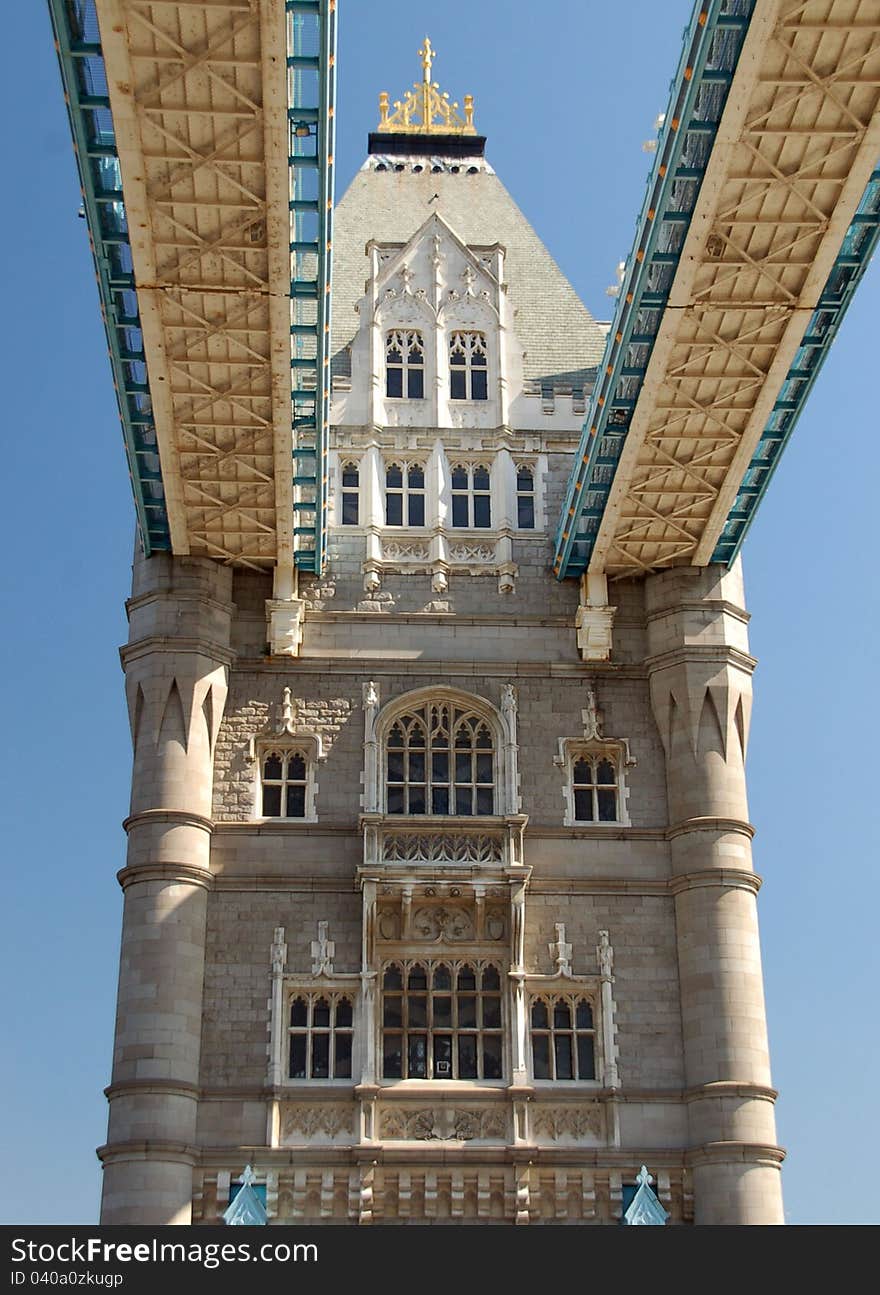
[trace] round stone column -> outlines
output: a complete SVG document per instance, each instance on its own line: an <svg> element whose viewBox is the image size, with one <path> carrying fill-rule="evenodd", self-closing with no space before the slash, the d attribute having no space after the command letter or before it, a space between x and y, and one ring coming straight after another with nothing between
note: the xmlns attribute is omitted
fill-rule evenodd
<svg viewBox="0 0 880 1295"><path fill-rule="evenodd" d="M192 1172L195 1163L207 895L211 883L210 858L213 749L226 698L231 612L231 570L208 560L159 555L135 563L128 644L122 651L134 748L131 812L125 824L128 835L127 864L118 876L125 894L112 1080L107 1092L110 1108L107 1144L98 1151L105 1168L101 1221L108 1224L185 1224L191 1222Z"/></svg>
<svg viewBox="0 0 880 1295"><path fill-rule="evenodd" d="M665 749L673 896L675 905L689 1136L688 1162L693 1170L695 1222L711 1224L774 1224L783 1222L780 1171L783 1155L776 1140L755 896L761 882L753 871L744 768L754 663L749 654L739 563L731 573L720 567L678 568L648 578L645 589L649 655L647 661L654 714Z"/></svg>

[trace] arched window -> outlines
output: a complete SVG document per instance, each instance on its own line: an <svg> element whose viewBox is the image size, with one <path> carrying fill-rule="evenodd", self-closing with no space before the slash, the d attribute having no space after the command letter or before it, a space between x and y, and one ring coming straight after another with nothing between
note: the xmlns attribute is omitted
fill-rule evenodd
<svg viewBox="0 0 880 1295"><path fill-rule="evenodd" d="M420 464L392 463L386 467L386 525L420 527L425 525L425 484L424 467Z"/></svg>
<svg viewBox="0 0 880 1295"><path fill-rule="evenodd" d="M485 333L470 331L453 331L450 337L449 348L450 382L450 400L486 401L488 397L487 351Z"/></svg>
<svg viewBox="0 0 880 1295"><path fill-rule="evenodd" d="M289 1020L289 1059L288 1074L291 1079L331 1079L350 1078L352 1073L353 1006L350 997L304 992L296 995L290 1003Z"/></svg>
<svg viewBox="0 0 880 1295"><path fill-rule="evenodd" d="M417 331L401 329L388 332L386 340L386 396L393 398L420 399L424 398L424 343L422 334Z"/></svg>
<svg viewBox="0 0 880 1295"><path fill-rule="evenodd" d="M491 506L490 475L488 467L482 464L454 464L451 473L452 525L457 528L489 528L491 524Z"/></svg>
<svg viewBox="0 0 880 1295"><path fill-rule="evenodd" d="M593 754L582 752L573 756L571 770L571 788L573 808L574 822L617 822L619 814L618 771L616 757L611 754Z"/></svg>
<svg viewBox="0 0 880 1295"><path fill-rule="evenodd" d="M492 733L484 718L444 701L430 703L396 719L387 734L385 742L386 796L387 814L490 815L494 813L495 754Z"/></svg>
<svg viewBox="0 0 880 1295"><path fill-rule="evenodd" d="M359 525L359 470L357 464L349 462L342 465L341 473L342 485L341 500L342 498L341 519L341 525Z"/></svg>
<svg viewBox="0 0 880 1295"><path fill-rule="evenodd" d="M516 490L517 496L517 526L522 529L533 529L535 525L535 483L533 469L528 465L522 464L517 466Z"/></svg>
<svg viewBox="0 0 880 1295"><path fill-rule="evenodd" d="M309 763L306 753L301 750L276 749L264 753L261 758L261 812L263 817L288 818L305 818L309 811Z"/></svg>
<svg viewBox="0 0 880 1295"><path fill-rule="evenodd" d="M503 1076L501 975L498 966L454 965L429 961L406 967L394 963L384 969L382 987L382 1076L387 1079L499 1079Z"/></svg>
<svg viewBox="0 0 880 1295"><path fill-rule="evenodd" d="M595 1078L595 1034L592 1007L588 1000L561 996L534 1000L531 1007L531 1038L533 1073L534 1079L567 1080L591 1080Z"/></svg>

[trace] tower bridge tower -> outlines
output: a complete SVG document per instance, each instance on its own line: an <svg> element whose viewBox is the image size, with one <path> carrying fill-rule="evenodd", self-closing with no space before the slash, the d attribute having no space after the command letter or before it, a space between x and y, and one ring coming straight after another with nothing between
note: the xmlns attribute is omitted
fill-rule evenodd
<svg viewBox="0 0 880 1295"><path fill-rule="evenodd" d="M838 25L846 41L866 41L848 104L831 94L853 137L842 175L818 174L805 216L773 197L786 177L742 174L744 104L792 94L796 68L810 96L823 36L796 49L785 3L725 3L694 14L637 239L611 327L592 318L488 163L471 95L457 102L439 88L430 40L420 47L421 77L399 101L383 92L366 159L334 212L331 201L335 6L303 0L232 16L218 6L163 6L160 25L126 27L123 0L96 0L96 27L71 30L69 8L52 1L93 238L113 243L100 278L140 521L124 664L134 755L120 977L102 1218L106 1223L218 1223L249 1164L272 1223L618 1223L648 1163L670 1223L782 1223L780 1164L768 1054L745 777L753 668L737 546L878 233L877 40L849 4ZM222 24L234 21L235 61L225 61L208 108L201 61L159 76L162 37L223 54ZM773 271L773 241L801 217L811 257ZM249 101L261 128L207 126L230 76L237 117ZM781 300L755 303L755 266ZM174 141L185 137L202 161L188 170ZM743 187L771 194L760 212Z"/></svg>

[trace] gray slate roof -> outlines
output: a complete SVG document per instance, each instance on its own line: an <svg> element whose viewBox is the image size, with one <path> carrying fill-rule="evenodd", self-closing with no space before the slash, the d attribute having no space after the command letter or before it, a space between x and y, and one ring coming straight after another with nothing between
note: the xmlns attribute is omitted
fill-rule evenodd
<svg viewBox="0 0 880 1295"><path fill-rule="evenodd" d="M525 353L524 379L557 386L577 386L592 382L604 349L605 336L497 176L490 172L467 173L468 160L462 159L460 173L430 171L430 159L409 158L405 171L364 169L358 172L336 209L333 236L332 344L334 373L349 373L349 358L345 350L359 328L354 306L363 294L370 267L364 249L368 240L405 244L433 212L439 214L468 245L486 246L499 241L506 249L505 276L516 315L516 330ZM426 162L425 171L413 173L412 162Z"/></svg>

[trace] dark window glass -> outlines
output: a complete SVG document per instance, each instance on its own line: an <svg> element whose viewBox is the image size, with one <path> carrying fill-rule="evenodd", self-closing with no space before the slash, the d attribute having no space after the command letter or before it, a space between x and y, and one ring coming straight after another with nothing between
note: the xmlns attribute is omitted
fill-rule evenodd
<svg viewBox="0 0 880 1295"><path fill-rule="evenodd" d="M459 997L458 1004L458 1023L461 1028L476 1028L477 1023L476 1014L476 997L468 995Z"/></svg>
<svg viewBox="0 0 880 1295"><path fill-rule="evenodd" d="M434 1046L433 1065L435 1078L452 1078L452 1039L450 1035L434 1035Z"/></svg>
<svg viewBox="0 0 880 1295"><path fill-rule="evenodd" d="M442 964L434 970L433 984L435 991L451 990L452 982L451 974L448 967Z"/></svg>
<svg viewBox="0 0 880 1295"><path fill-rule="evenodd" d="M330 1038L329 1034L314 1034L312 1041L312 1078L319 1079L329 1078L329 1052Z"/></svg>
<svg viewBox="0 0 880 1295"><path fill-rule="evenodd" d="M383 1025L386 1027L397 1028L402 1028L402 1000L399 996L386 995L384 999L383 1012Z"/></svg>
<svg viewBox="0 0 880 1295"><path fill-rule="evenodd" d="M263 774L264 778L272 780L280 780L282 776L282 761L279 755L273 754L265 760Z"/></svg>
<svg viewBox="0 0 880 1295"><path fill-rule="evenodd" d="M288 785L287 792L286 817L305 817L305 787L300 785Z"/></svg>
<svg viewBox="0 0 880 1295"><path fill-rule="evenodd" d="M453 400L462 400L466 399L466 373L464 368L452 367L450 371L450 398Z"/></svg>
<svg viewBox="0 0 880 1295"><path fill-rule="evenodd" d="M295 781L304 781L306 776L306 766L304 758L298 754L294 754L289 757L287 775L288 779Z"/></svg>
<svg viewBox="0 0 880 1295"><path fill-rule="evenodd" d="M483 998L483 1026L487 1029L501 1028L501 1003L499 997L491 996Z"/></svg>
<svg viewBox="0 0 880 1295"><path fill-rule="evenodd" d="M452 490L467 491L469 483L467 469L460 467L453 467L451 475Z"/></svg>
<svg viewBox="0 0 880 1295"><path fill-rule="evenodd" d="M408 1078L427 1078L427 1043L426 1036L409 1034L408 1039Z"/></svg>
<svg viewBox="0 0 880 1295"><path fill-rule="evenodd" d="M487 1079L502 1078L502 1042L500 1036L485 1036L483 1042L483 1077Z"/></svg>
<svg viewBox="0 0 880 1295"><path fill-rule="evenodd" d="M578 1078L583 1080L595 1078L594 1055L593 1039L588 1036L579 1036L577 1040Z"/></svg>
<svg viewBox="0 0 880 1295"><path fill-rule="evenodd" d="M494 967L489 966L483 971L482 980L482 987L484 991L493 992L500 992L500 978L498 970Z"/></svg>
<svg viewBox="0 0 880 1295"><path fill-rule="evenodd" d="M489 495L484 495L478 494L474 496L474 528L490 528L491 524L491 503Z"/></svg>
<svg viewBox="0 0 880 1295"><path fill-rule="evenodd" d="M542 1029L549 1028L549 1019L546 1004L540 1001L538 1001L533 1004L531 1012L531 1023L533 1028Z"/></svg>
<svg viewBox="0 0 880 1295"><path fill-rule="evenodd" d="M458 1078L463 1079L477 1079L477 1052L475 1035L461 1035L458 1040Z"/></svg>
<svg viewBox="0 0 880 1295"><path fill-rule="evenodd" d="M422 468L417 466L411 466L408 472L408 484L410 489L415 490L424 490L424 473Z"/></svg>
<svg viewBox="0 0 880 1295"><path fill-rule="evenodd" d="M343 492L342 499L342 525L357 525L359 520L359 502L357 494L347 492Z"/></svg>
<svg viewBox="0 0 880 1295"><path fill-rule="evenodd" d="M534 501L532 497L528 496L519 496L517 503L517 508L518 512L517 521L518 527L524 529L530 529L534 528L535 522Z"/></svg>
<svg viewBox="0 0 880 1295"><path fill-rule="evenodd" d="M488 396L487 373L485 369L479 369L475 367L472 369L471 378L472 385L471 398L473 400L486 401ZM475 356L473 362L475 366L478 362L478 357Z"/></svg>
<svg viewBox="0 0 880 1295"><path fill-rule="evenodd" d="M386 524L390 526L401 526L403 523L403 497L401 493L386 493Z"/></svg>
<svg viewBox="0 0 880 1295"><path fill-rule="evenodd" d="M313 1006L313 1018L312 1023L314 1027L327 1028L330 1026L330 1005L325 999L318 999Z"/></svg>
<svg viewBox="0 0 880 1295"><path fill-rule="evenodd" d="M563 1002L558 1002L554 1005L553 1018L554 1029L571 1029L571 1013L570 1004Z"/></svg>
<svg viewBox="0 0 880 1295"><path fill-rule="evenodd" d="M400 490L403 486L403 472L401 467L397 465L390 465L386 471L386 488Z"/></svg>
<svg viewBox="0 0 880 1295"><path fill-rule="evenodd" d="M408 525L415 527L424 525L425 513L425 504L424 495L418 494L410 494L408 501Z"/></svg>
<svg viewBox="0 0 880 1295"><path fill-rule="evenodd" d="M307 1041L305 1035L292 1035L290 1041L290 1058L289 1077L295 1079L306 1078L306 1047Z"/></svg>
<svg viewBox="0 0 880 1295"><path fill-rule="evenodd" d="M590 1006L586 1001L580 1000L576 1007L576 1027L579 1029L592 1029L593 1025L592 1011Z"/></svg>
<svg viewBox="0 0 880 1295"><path fill-rule="evenodd" d="M575 814L575 820L588 822L593 821L592 791L588 789L581 789L575 788L574 794Z"/></svg>
<svg viewBox="0 0 880 1295"><path fill-rule="evenodd" d="M572 1042L570 1035L556 1035L554 1039L555 1049L555 1057L556 1079L570 1079L574 1077L573 1071Z"/></svg>
<svg viewBox="0 0 880 1295"><path fill-rule="evenodd" d="M420 367L410 367L408 375L408 396L412 399L422 399L424 395L424 380L423 369Z"/></svg>
<svg viewBox="0 0 880 1295"><path fill-rule="evenodd" d="M598 810L598 817L600 821L607 822L614 822L617 818L616 793L614 790L599 788L597 792Z"/></svg>
<svg viewBox="0 0 880 1295"><path fill-rule="evenodd" d="M346 1033L340 1033L335 1036L334 1046L335 1050L334 1065L334 1078L351 1078L352 1036Z"/></svg>
<svg viewBox="0 0 880 1295"><path fill-rule="evenodd" d="M293 1027L306 1027L308 1023L308 1006L305 1000L297 998L291 1005L290 1024Z"/></svg>
<svg viewBox="0 0 880 1295"><path fill-rule="evenodd" d="M262 806L262 815L266 817L281 817L281 786L263 786Z"/></svg>
<svg viewBox="0 0 880 1295"><path fill-rule="evenodd" d="M343 999L338 1002L336 1008L336 1026L343 1028L352 1026L353 1015L352 1010L352 1004L347 1000Z"/></svg>
<svg viewBox="0 0 880 1295"><path fill-rule="evenodd" d="M454 494L452 498L452 527L465 528L469 526L468 509L468 497L465 495L456 495Z"/></svg>
<svg viewBox="0 0 880 1295"><path fill-rule="evenodd" d="M439 788L435 786L432 792L432 813L439 815L444 815L449 813L449 789L446 787Z"/></svg>
<svg viewBox="0 0 880 1295"><path fill-rule="evenodd" d="M394 367L389 364L386 373L386 396L393 398L401 398L403 394L403 373L402 369L398 367Z"/></svg>
<svg viewBox="0 0 880 1295"><path fill-rule="evenodd" d="M435 1027L451 1027L453 1023L452 1018L452 1001L451 997L443 996L435 996L433 1002L433 1023Z"/></svg>
<svg viewBox="0 0 880 1295"><path fill-rule="evenodd" d="M410 995L408 999L408 1024L410 1028L415 1027L427 1027L428 1022L427 1017L427 998L420 995Z"/></svg>
<svg viewBox="0 0 880 1295"><path fill-rule="evenodd" d="M473 479L474 489L480 491L488 491L490 487L490 476L488 470L481 467L474 468Z"/></svg>
<svg viewBox="0 0 880 1295"><path fill-rule="evenodd" d="M548 1035L534 1035L532 1041L534 1075L535 1079L550 1079L549 1040Z"/></svg>
<svg viewBox="0 0 880 1295"><path fill-rule="evenodd" d="M389 814L404 814L404 793L402 787L393 788L389 786L387 794L387 810Z"/></svg>
<svg viewBox="0 0 880 1295"><path fill-rule="evenodd" d="M402 1036L385 1033L383 1043L383 1077L391 1079L396 1078L402 1078Z"/></svg>
<svg viewBox="0 0 880 1295"><path fill-rule="evenodd" d="M494 798L492 789L488 788L478 788L476 792L476 813L479 815L491 815L494 810Z"/></svg>
<svg viewBox="0 0 880 1295"><path fill-rule="evenodd" d="M383 984L386 989L402 989L402 977L399 967L393 966L387 969L384 975Z"/></svg>

